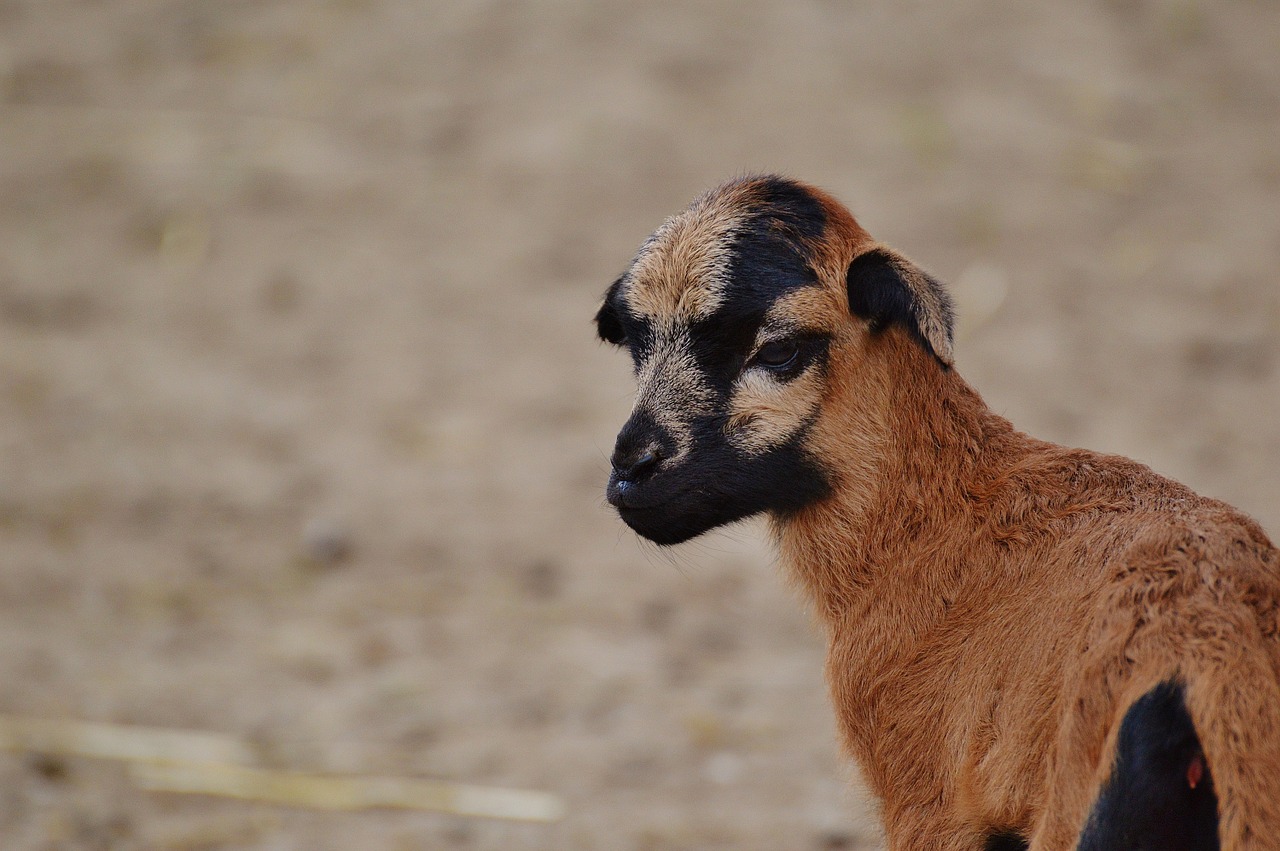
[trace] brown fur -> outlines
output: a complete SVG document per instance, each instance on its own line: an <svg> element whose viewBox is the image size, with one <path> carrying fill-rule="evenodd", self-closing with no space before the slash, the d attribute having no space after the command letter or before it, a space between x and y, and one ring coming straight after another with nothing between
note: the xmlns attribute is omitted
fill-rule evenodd
<svg viewBox="0 0 1280 851"><path fill-rule="evenodd" d="M1187 683L1187 701L1219 790L1223 849L1280 847L1280 557L1254 521L1220 502L1206 499L1128 459L1054 446L1021 434L992 412L954 370L942 370L898 328L873 339L853 326L833 348L833 365L809 448L830 464L839 486L831 498L773 526L783 558L817 606L831 638L827 674L845 743L880 799L890 848L979 848L992 827L1028 835L1033 849L1071 849L1109 771L1119 722L1132 702L1166 678Z"/></svg>
<svg viewBox="0 0 1280 851"><path fill-rule="evenodd" d="M955 372L931 368L926 354L896 331L869 347L845 353L858 381L832 382L815 448L836 465L843 484L834 497L775 527L782 554L821 611L830 634L829 681L846 745L881 799L890 847L979 848L991 827L1021 831L1036 849L1071 849L1109 768L1119 721L1132 702L1165 678L1186 682L1188 703L1219 790L1224 849L1278 847L1280 832L1280 559L1256 523L1222 503L1205 499L1127 459L1058 447L1020 434L990 411ZM867 438L851 448L847 434L867 435L868 407L885 412L873 470L865 463ZM868 404L862 391L869 377L880 393Z"/></svg>
<svg viewBox="0 0 1280 851"><path fill-rule="evenodd" d="M1253 520L1124 458L1059 447L1021 434L994 413L949 365L952 345L944 292L901 255L892 255L914 302L918 330L934 349L932 356L900 326L876 333L847 310L845 271L856 256L879 247L837 201L814 189L828 219L823 240L803 247L821 286L776 302L761 336L773 325L827 330L832 335L827 373L782 385L761 377L740 379L727 416L727 437L753 452L780 442L813 414L805 449L824 464L834 487L832 496L771 524L783 560L816 607L829 636L828 678L843 740L881 802L889 848L980 849L991 830L1018 831L1039 851L1072 849L1111 766L1119 722L1136 699L1165 679L1181 682L1219 795L1222 848L1280 848L1280 557ZM725 244L755 197L749 180L709 194L653 236L628 276L631 306L677 324L723 298Z"/></svg>

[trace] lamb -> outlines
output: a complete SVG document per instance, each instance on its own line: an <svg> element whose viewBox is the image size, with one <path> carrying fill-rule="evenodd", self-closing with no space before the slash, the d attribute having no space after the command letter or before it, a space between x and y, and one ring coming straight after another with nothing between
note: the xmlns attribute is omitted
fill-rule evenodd
<svg viewBox="0 0 1280 851"><path fill-rule="evenodd" d="M752 515L765 514L783 563L811 601L830 643L826 673L843 744L878 799L889 849L1280 848L1280 556L1254 520L1125 458L1057 446L1022 434L990 410L953 367L952 306L944 287L902 255L872 239L839 202L816 188L775 175L736 179L701 196L645 240L627 271L610 286L595 320L599 336L631 353L639 386L633 411L617 437L606 497L633 531L665 546Z"/></svg>

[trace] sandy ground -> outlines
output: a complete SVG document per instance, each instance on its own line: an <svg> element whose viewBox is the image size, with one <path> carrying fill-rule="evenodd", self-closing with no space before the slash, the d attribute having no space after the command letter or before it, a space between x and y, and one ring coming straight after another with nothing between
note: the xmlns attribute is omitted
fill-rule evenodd
<svg viewBox="0 0 1280 851"><path fill-rule="evenodd" d="M874 822L836 748L822 683L820 639L753 524L667 554L638 544L602 503L607 451L631 401L626 359L595 342L589 321L599 296L646 233L705 187L743 170L780 169L834 190L873 232L956 285L963 316L958 366L998 410L1041 437L1133 455L1280 528L1280 8L1262 0L1093 0L1089 2L545 2L2 0L0 33L0 712L220 731L252 740L270 765L325 771L387 773L548 790L565 797L569 815L551 827L402 812L335 814L139 791L117 763L0 753L0 845L6 849L413 849L838 849L876 846Z"/></svg>

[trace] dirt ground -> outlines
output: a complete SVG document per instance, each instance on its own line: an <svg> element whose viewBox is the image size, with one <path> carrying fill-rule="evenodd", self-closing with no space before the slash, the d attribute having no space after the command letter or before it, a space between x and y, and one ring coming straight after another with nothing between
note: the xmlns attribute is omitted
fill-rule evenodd
<svg viewBox="0 0 1280 851"><path fill-rule="evenodd" d="M754 524L667 553L639 544L603 504L606 457L631 400L627 359L595 342L590 321L600 295L645 235L702 189L745 170L782 170L832 189L875 234L955 285L962 315L958 367L995 408L1038 436L1132 455L1280 526L1280 6L1261 0L1088 0L1084 2L544 2L0 0L0 712L216 731L246 737L277 767L426 777L556 792L569 814L552 826L409 812L331 813L140 791L117 762L0 753L0 847L7 849L839 849L877 846L873 816L836 748L821 677L822 643Z"/></svg>

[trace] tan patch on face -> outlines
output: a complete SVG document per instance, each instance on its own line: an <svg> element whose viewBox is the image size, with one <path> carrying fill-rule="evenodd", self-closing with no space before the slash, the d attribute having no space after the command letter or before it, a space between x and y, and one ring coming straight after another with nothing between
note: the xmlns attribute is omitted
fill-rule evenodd
<svg viewBox="0 0 1280 851"><path fill-rule="evenodd" d="M796 434L818 409L823 391L821 372L812 367L789 381L783 382L765 369L751 366L738 378L730 398L726 435L735 446L750 454L757 454L784 443ZM767 343L784 339L797 332L829 333L833 320L844 309L840 294L823 285L797 289L783 296L769 308L761 330L752 346L752 354Z"/></svg>
<svg viewBox="0 0 1280 851"><path fill-rule="evenodd" d="M733 445L749 454L758 454L783 444L796 435L801 428L817 411L823 391L821 371L811 367L786 383L759 366L747 369L736 381L729 402L729 414L725 428L726 436Z"/></svg>
<svg viewBox="0 0 1280 851"><path fill-rule="evenodd" d="M637 315L652 319L687 322L709 315L723 302L728 279L733 239L747 218L753 193L753 183L740 183L699 198L685 211L667 220L642 246L623 284L621 295L629 310Z"/></svg>
<svg viewBox="0 0 1280 851"><path fill-rule="evenodd" d="M694 417L709 415L714 396L691 352L691 342L687 328L669 326L656 333L654 350L641 363L637 376L637 395L633 411L646 411L675 442L677 451L671 460L676 460L691 450L693 441L691 422Z"/></svg>
<svg viewBox="0 0 1280 851"><path fill-rule="evenodd" d="M834 319L843 319L842 312L846 311L846 302L843 293L824 286L809 286L794 290L784 295L771 305L766 314L765 327L777 327L819 332L829 332L834 330ZM764 341L759 339L757 346Z"/></svg>

